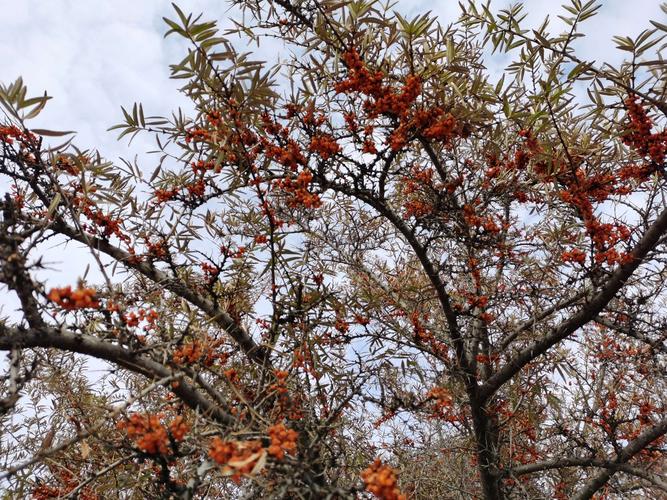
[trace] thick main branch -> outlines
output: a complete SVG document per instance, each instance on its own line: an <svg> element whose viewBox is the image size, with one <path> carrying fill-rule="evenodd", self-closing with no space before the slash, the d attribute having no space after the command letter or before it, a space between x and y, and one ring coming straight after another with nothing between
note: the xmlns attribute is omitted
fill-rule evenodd
<svg viewBox="0 0 667 500"><path fill-rule="evenodd" d="M234 320L229 313L219 308L215 302L194 290L181 280L177 278L172 278L149 262L139 261L127 252L115 246L103 239L84 234L63 222L55 222L50 226L53 231L85 244L90 245L128 267L138 272L152 281L191 303L210 317L218 326L222 327L247 355L253 361L262 365L269 365L268 351L257 344L243 326Z"/></svg>
<svg viewBox="0 0 667 500"><path fill-rule="evenodd" d="M629 262L619 266L611 275L603 287L577 312L565 320L543 337L519 352L479 388L479 396L482 401L487 400L501 387L519 372L522 368L589 322L595 319L622 288L651 251L655 248L663 234L667 231L667 209L665 209L645 233L631 253Z"/></svg>
<svg viewBox="0 0 667 500"><path fill-rule="evenodd" d="M8 326L0 321L0 350L7 351L17 347L28 348L54 348L75 353L87 355L104 360L136 373L143 375L151 379L167 377L173 374L172 369L138 354L119 345L112 344L89 335L75 333L64 329L60 330L45 326L38 329L25 329ZM231 425L235 419L217 405L208 400L189 383L181 380L177 386L170 389L188 406L225 425Z"/></svg>

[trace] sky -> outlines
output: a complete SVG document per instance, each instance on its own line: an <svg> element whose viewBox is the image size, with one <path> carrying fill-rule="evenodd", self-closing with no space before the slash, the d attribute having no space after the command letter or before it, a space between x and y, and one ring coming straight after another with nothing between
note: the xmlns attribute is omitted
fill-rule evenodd
<svg viewBox="0 0 667 500"><path fill-rule="evenodd" d="M169 2L153 0L0 0L0 82L9 83L21 75L34 95L47 91L53 98L38 119L32 122L32 127L78 131L74 144L83 149L98 149L107 159L138 158L140 167L152 172L154 159L145 153L153 148L152 137L140 134L129 146L127 140L116 141L117 133L106 131L109 127L122 121L121 106L131 107L135 101L143 102L146 115L164 115L187 103L177 90L180 82L169 79L169 64L179 61L187 52L187 46L177 36L164 39L165 25L161 17L176 17ZM610 40L612 35L621 34L635 36L648 26L649 18L667 23L667 16L660 9L658 0L605 0L598 16L587 22L584 31L589 35L578 43L579 54L583 59L617 61L622 55ZM430 9L445 25L458 16L458 2L454 0L417 1L399 0L395 8L411 18ZM49 279L59 285L75 282L72 274L82 274L78 249L69 248L55 254ZM207 19L216 19L222 27L228 26L230 17L239 18L239 13L220 0L180 0L184 10L196 13L204 12ZM557 14L561 13L560 1L527 0L528 23L537 28L547 14L556 21L552 32L560 31ZM285 50L279 41L264 43L259 49L258 58L271 58ZM509 60L498 58L488 61L489 70L497 74ZM506 0L493 0L492 9L505 8L510 2ZM0 309L5 299L0 291ZM7 185L0 183L0 192Z"/></svg>

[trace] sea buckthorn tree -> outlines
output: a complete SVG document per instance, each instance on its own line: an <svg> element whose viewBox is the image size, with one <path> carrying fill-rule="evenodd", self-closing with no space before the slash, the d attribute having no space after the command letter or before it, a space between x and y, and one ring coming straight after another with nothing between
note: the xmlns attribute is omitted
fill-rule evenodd
<svg viewBox="0 0 667 500"><path fill-rule="evenodd" d="M561 9L565 32L547 23L529 30L520 4L496 13L478 2L462 3L459 21L446 27L428 13L410 20L378 1L234 1L244 15L227 30L176 7L166 34L185 38L190 49L171 69L192 107L167 117L146 116L141 104L125 110L120 136L153 135L157 151L140 162L107 163L99 153L56 142L57 132L32 128L30 122L46 104L47 97L29 98L22 80L0 89L5 116L0 127L0 173L5 187L0 226L0 278L3 296L18 301L18 311L0 319L0 349L7 352L0 400L2 487L23 498L487 498L657 498L665 494L666 373L667 153L667 73L662 54L667 26L655 20L635 38L619 35L614 42L625 57L617 64L582 60L574 47L601 4L574 0ZM90 255L67 286L50 285L41 270L54 264L53 253L74 246L88 248ZM280 63L262 63L238 48L271 40L282 42ZM484 64L497 51L513 61L495 75Z"/></svg>

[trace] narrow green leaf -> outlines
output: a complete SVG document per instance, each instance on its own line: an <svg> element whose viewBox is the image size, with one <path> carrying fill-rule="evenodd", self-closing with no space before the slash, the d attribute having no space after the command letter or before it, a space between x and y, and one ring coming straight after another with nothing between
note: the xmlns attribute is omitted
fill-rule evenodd
<svg viewBox="0 0 667 500"><path fill-rule="evenodd" d="M54 213L60 203L62 199L62 197L60 193L56 193L48 208L47 213L49 217L50 218Z"/></svg>
<svg viewBox="0 0 667 500"><path fill-rule="evenodd" d="M74 131L56 131L45 129L40 129L34 128L36 129L31 129L31 132L41 136L57 137L62 136L73 134L76 132Z"/></svg>

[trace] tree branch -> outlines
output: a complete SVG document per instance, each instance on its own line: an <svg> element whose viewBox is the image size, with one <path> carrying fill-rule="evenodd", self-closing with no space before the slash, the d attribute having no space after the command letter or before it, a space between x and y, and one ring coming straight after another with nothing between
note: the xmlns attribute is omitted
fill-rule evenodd
<svg viewBox="0 0 667 500"><path fill-rule="evenodd" d="M47 348L54 348L75 353L88 355L105 360L131 371L145 376L152 379L173 376L173 370L163 365L120 346L108 343L89 335L79 334L66 330L58 330L47 326L37 329L24 329L8 326L0 321L0 350L7 351L17 347L28 348L42 347ZM205 398L190 383L180 380L178 386L170 389L187 405L224 425L231 425L235 420L231 415Z"/></svg>
<svg viewBox="0 0 667 500"><path fill-rule="evenodd" d="M641 434L622 449L619 453L614 463L619 465L624 464L648 446L653 441L667 433L667 417ZM609 480L621 468L611 467L602 471L588 482L572 500L587 500L593 497L596 492L606 484Z"/></svg>
<svg viewBox="0 0 667 500"><path fill-rule="evenodd" d="M610 469L614 471L621 472L644 479L663 491L667 492L667 483L660 475L649 472L643 469L626 464L620 464L613 462L592 459L590 458L569 457L547 461L537 462L502 471L502 476L517 476L550 470L574 467Z"/></svg>
<svg viewBox="0 0 667 500"><path fill-rule="evenodd" d="M499 351L502 352L509 347L513 340L517 338L517 336L533 327L553 314L574 304L591 293L593 288L587 287L571 296L553 305L534 314L532 318L520 324L506 337L502 341L498 348Z"/></svg>
<svg viewBox="0 0 667 500"><path fill-rule="evenodd" d="M654 249L661 237L667 230L667 209L665 209L648 229L630 254L630 261L617 267L600 291L596 293L584 307L557 326L551 332L518 353L480 387L478 393L481 401L487 400L504 384L517 374L522 368L593 319L604 309L644 260L650 251Z"/></svg>
<svg viewBox="0 0 667 500"><path fill-rule="evenodd" d="M260 365L272 366L269 359L269 351L257 344L243 326L239 324L225 311L219 308L215 302L194 290L180 279L171 277L156 268L150 263L133 259L129 253L111 244L106 240L88 235L84 235L74 228L61 221L57 221L50 226L51 230L87 245L93 245L98 250L136 271L197 307L209 316L218 326L222 327L247 355L254 362Z"/></svg>

